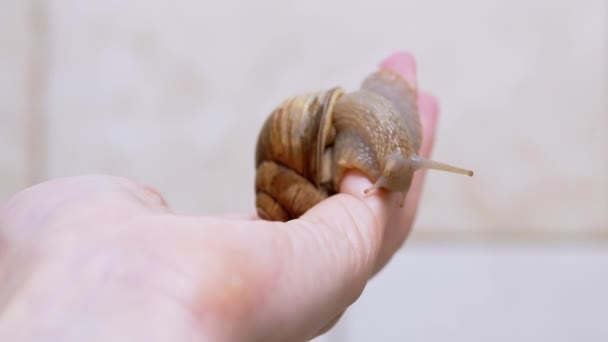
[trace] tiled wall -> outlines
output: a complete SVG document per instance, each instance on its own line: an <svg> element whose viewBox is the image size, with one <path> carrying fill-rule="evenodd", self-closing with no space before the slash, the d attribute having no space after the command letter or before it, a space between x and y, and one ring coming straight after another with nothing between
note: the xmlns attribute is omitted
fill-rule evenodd
<svg viewBox="0 0 608 342"><path fill-rule="evenodd" d="M396 49L408 49L418 57L420 85L439 96L442 113L434 158L474 169L477 175L471 178L430 172L416 229L410 244L377 279L327 340L364 340L379 332L389 340L424 337L432 327L434 339L469 340L552 340L564 331L566 337L608 337L598 317L608 317L605 307L597 304L607 284L608 206L608 166L607 3L602 0L562 1L397 1L227 1L135 1L0 0L0 202L27 184L52 177L95 172L119 174L150 183L163 192L174 207L200 214L253 209L253 150L259 126L272 108L286 97L299 92L339 85L353 90L378 61ZM561 301L566 312L588 312L595 318L555 313L559 306L551 301ZM534 318L520 313L550 318L525 331ZM471 247L470 241L486 241L483 248ZM536 293L544 287L554 287L537 299ZM580 290L590 297L567 297ZM527 333L501 334L516 329ZM557 241L560 247L545 249ZM521 244L528 246L522 256Z"/></svg>
<svg viewBox="0 0 608 342"><path fill-rule="evenodd" d="M28 6L27 2L6 1L2 0L0 4L2 8L0 12L0 201L4 202L12 193L26 186L28 177L28 159L29 145L27 140L31 137L27 134L31 109L28 103L30 73L29 72L30 63L31 31L28 15Z"/></svg>
<svg viewBox="0 0 608 342"><path fill-rule="evenodd" d="M606 341L608 337L608 298L605 294L608 283L608 252L605 247L592 247L485 244L473 243L456 245L438 244L414 245L398 255L378 279L371 281L363 295L351 308L329 338L340 342L389 341L552 341L559 342L582 341Z"/></svg>

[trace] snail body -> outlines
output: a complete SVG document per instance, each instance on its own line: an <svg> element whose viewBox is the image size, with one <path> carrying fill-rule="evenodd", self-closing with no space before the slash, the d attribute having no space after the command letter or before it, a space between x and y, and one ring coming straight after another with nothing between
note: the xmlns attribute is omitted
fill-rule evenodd
<svg viewBox="0 0 608 342"><path fill-rule="evenodd" d="M299 95L285 101L271 113L260 131L256 148L256 207L260 218L275 221L285 221L298 217L322 200L338 192L341 181L347 170L356 169L369 178L373 186L365 190L366 194L379 189L401 193L402 206L416 169L431 168L472 175L472 172L418 157L422 137L422 131L416 103L416 93L400 75L389 70L379 70L366 78L358 91L347 93L341 88Z"/></svg>

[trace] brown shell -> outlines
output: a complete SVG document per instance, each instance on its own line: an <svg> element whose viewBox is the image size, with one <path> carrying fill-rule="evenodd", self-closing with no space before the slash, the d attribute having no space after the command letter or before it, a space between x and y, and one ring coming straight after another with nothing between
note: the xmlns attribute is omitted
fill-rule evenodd
<svg viewBox="0 0 608 342"><path fill-rule="evenodd" d="M288 100L272 112L264 124L258 138L255 161L256 169L256 207L261 218L276 221L285 221L298 217L317 203L335 191L325 183L329 178L329 168L324 170L323 161L327 146L333 142L332 121L333 106L343 92L339 87L328 91L299 95Z"/></svg>

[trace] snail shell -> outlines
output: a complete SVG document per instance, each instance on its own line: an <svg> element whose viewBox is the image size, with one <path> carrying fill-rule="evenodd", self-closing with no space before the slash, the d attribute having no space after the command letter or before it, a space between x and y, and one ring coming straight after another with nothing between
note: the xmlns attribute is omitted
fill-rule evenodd
<svg viewBox="0 0 608 342"><path fill-rule="evenodd" d="M352 169L360 171L373 182L373 186L365 190L366 194L378 189L401 193L403 203L415 170L422 168L431 168L472 175L472 172L417 157L423 136L416 103L416 92L398 73L388 70L380 70L367 77L359 90L349 93L338 87L324 91L299 95L285 101L270 114L259 133L255 155L256 175L255 184L257 213L263 219L277 221L287 221L298 217L327 197L338 192L340 183L346 171Z"/></svg>

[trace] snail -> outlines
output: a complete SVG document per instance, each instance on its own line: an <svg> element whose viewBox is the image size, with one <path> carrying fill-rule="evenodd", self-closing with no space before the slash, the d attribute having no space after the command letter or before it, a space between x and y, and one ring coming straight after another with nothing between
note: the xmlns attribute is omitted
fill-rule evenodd
<svg viewBox="0 0 608 342"><path fill-rule="evenodd" d="M272 221L286 221L297 218L322 200L338 192L340 183L347 170L356 169L369 178L373 185L364 191L366 195L380 189L402 195L398 205L403 205L415 171L421 169L434 169L473 176L472 171L425 159L418 155L422 139L422 131L417 105L417 93L400 74L391 70L383 69L370 74L362 83L359 90L347 93L340 87L298 95L286 100L270 113L259 133L255 153L256 174L255 179L256 207L259 218Z"/></svg>

